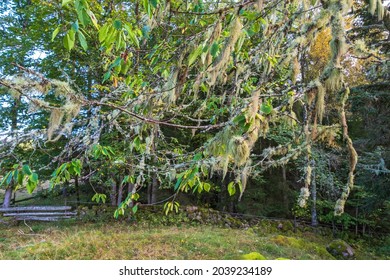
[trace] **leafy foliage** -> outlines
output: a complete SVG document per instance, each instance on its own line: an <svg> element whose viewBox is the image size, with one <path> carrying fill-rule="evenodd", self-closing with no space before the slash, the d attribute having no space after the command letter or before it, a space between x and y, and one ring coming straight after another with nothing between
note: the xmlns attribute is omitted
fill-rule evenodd
<svg viewBox="0 0 390 280"><path fill-rule="evenodd" d="M274 191L281 189L284 203L285 215L291 215L291 193L300 191L297 203L303 207L310 204L311 192L316 182L319 187L319 196L336 209L334 213L341 216L355 184L357 152L348 129L349 97L355 98L356 87L363 87L368 96L374 83L386 83L388 55L381 39L388 30L388 13L379 2L345 1L316 1L234 1L230 3L210 1L129 1L125 3L108 1L64 0L60 3L33 1L6 1L0 5L0 16L5 40L0 41L1 77L1 128L7 140L0 150L1 168L4 184L10 185L21 165L11 168L14 164L34 158L34 164L53 185L71 182L72 178L80 179L91 186L93 201L105 203L108 196L112 204L117 205L116 217L130 209L131 213L137 212L140 200L147 204L165 203L165 212L179 211L178 197L183 191L197 198L211 197L210 202L216 205L225 199L233 202L231 208L252 188L251 184L261 176L263 181L272 182L272 176L263 174L285 170ZM359 40L366 24L378 21L383 22L375 36L369 31ZM266 193L263 183L257 193L259 197ZM332 207L324 207L325 217ZM13 48L19 45L17 56Z"/></svg>

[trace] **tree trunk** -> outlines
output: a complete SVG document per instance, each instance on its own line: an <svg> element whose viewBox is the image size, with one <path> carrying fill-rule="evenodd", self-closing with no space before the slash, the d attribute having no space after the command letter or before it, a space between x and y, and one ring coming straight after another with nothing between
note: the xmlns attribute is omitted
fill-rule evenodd
<svg viewBox="0 0 390 280"><path fill-rule="evenodd" d="M5 208L9 208L11 203L12 195L13 191L12 187L8 188L7 187L5 194L3 203L2 207Z"/></svg>
<svg viewBox="0 0 390 280"><path fill-rule="evenodd" d="M152 204L156 203L157 199L155 198L157 197L158 183L157 175L155 174L153 174L152 177L152 181L148 186L148 204Z"/></svg>
<svg viewBox="0 0 390 280"><path fill-rule="evenodd" d="M110 196L111 206L117 206L117 185L115 181L112 181L111 186L111 191Z"/></svg>
<svg viewBox="0 0 390 280"><path fill-rule="evenodd" d="M17 137L18 137L17 133L18 121L18 109L20 102L20 97L14 99L13 105L11 108L11 130L12 136L16 138L15 141L17 141ZM11 184L6 190L3 203L3 208L6 208L10 207L12 200L13 189L14 189L13 179L12 178L11 183Z"/></svg>
<svg viewBox="0 0 390 280"><path fill-rule="evenodd" d="M288 188L286 172L286 167L284 164L282 167L283 189L283 201L284 209L286 213L287 215L288 213L289 206L288 199Z"/></svg>
<svg viewBox="0 0 390 280"><path fill-rule="evenodd" d="M75 186L76 190L77 202L77 206L81 205L80 204L80 193L79 186L78 175L76 175L75 178Z"/></svg>
<svg viewBox="0 0 390 280"><path fill-rule="evenodd" d="M311 189L312 202L311 215L311 225L314 227L318 226L317 212L316 205L317 194L316 189L316 180L315 167L315 163L313 159L311 163L312 165L312 170Z"/></svg>
<svg viewBox="0 0 390 280"><path fill-rule="evenodd" d="M67 197L68 195L67 190L68 186L68 182L65 182L63 188L62 187L62 192L64 199L64 205L67 205Z"/></svg>
<svg viewBox="0 0 390 280"><path fill-rule="evenodd" d="M124 186L123 181L122 179L121 181L118 188L117 203L118 207L122 201L123 197L123 190Z"/></svg>
<svg viewBox="0 0 390 280"><path fill-rule="evenodd" d="M152 178L152 182L149 184L148 189L148 204L155 204L157 201L157 193L159 186L159 182L157 177L157 173L153 173ZM157 149L157 144L155 140L158 136L158 131L157 127L154 127L152 133L151 137L152 135L151 142L152 141L150 149L153 154ZM158 160L157 161L157 157L154 157L152 163L153 161L153 165L157 164Z"/></svg>
<svg viewBox="0 0 390 280"><path fill-rule="evenodd" d="M16 200L16 192L17 191L13 192L13 197L11 201L11 204L15 204Z"/></svg>
<svg viewBox="0 0 390 280"><path fill-rule="evenodd" d="M153 204L157 202L157 192L159 185L158 179L157 178L157 174L154 174L152 179L152 183L151 198L151 203Z"/></svg>
<svg viewBox="0 0 390 280"><path fill-rule="evenodd" d="M128 186L128 195L130 195L130 196L135 193L136 193L136 189L135 184L131 183L129 183ZM132 199L129 205L129 208L132 208L134 206L134 202Z"/></svg>

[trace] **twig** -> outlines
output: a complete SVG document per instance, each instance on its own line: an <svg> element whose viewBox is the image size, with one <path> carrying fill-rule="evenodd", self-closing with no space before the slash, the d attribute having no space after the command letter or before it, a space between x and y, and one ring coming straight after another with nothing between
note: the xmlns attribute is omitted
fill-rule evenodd
<svg viewBox="0 0 390 280"><path fill-rule="evenodd" d="M24 224L29 228L31 232L34 232L32 228L28 225L27 226L26 220L24 220Z"/></svg>
<svg viewBox="0 0 390 280"><path fill-rule="evenodd" d="M34 71L30 69L28 69L16 63L10 63L13 65L17 67L23 71L30 74L34 75L38 77L42 80L42 82L46 84L46 83L50 83L48 82L50 81L41 74Z"/></svg>
<svg viewBox="0 0 390 280"><path fill-rule="evenodd" d="M203 125L199 126L187 125L183 125L171 123L141 116L130 111L120 106L113 104L109 103L105 103L94 101L91 102L87 101L85 102L89 102L92 105L102 106L106 106L114 108L119 110L125 113L142 121L149 123L162 125L174 127L178 128L191 129L207 129L207 130L211 129L220 128L226 125L227 124L226 122L218 124L212 125Z"/></svg>

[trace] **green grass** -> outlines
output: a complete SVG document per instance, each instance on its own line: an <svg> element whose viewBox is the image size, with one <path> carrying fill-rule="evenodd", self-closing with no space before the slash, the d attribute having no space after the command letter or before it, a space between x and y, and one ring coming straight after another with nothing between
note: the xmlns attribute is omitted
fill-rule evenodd
<svg viewBox="0 0 390 280"><path fill-rule="evenodd" d="M106 223L83 223L76 221L69 221L56 224L50 223L28 223L29 227L23 224L16 226L10 226L0 225L0 259L72 259L76 260L91 259L242 259L242 255L254 252L258 252L268 259L284 258L293 259L334 259L326 250L326 246L332 239L313 234L301 233L295 235L266 232L260 230L230 229L206 225L189 226L151 226L132 224L123 221Z"/></svg>
<svg viewBox="0 0 390 280"><path fill-rule="evenodd" d="M121 217L117 220L112 217L115 209L107 206L93 207L89 209L85 207L78 209L83 213L80 220L65 221L56 223L34 222L21 223L17 225L7 225L0 223L0 259L70 259L79 260L104 259L242 259L244 255L257 255L252 253L256 252L268 259L286 258L291 259L335 259L326 251L326 247L333 239L331 231L324 228L317 229L315 234L310 227L299 228L297 233L293 232L292 222L283 222L283 229L278 229L280 222L275 222L263 220L251 226L230 216L226 217L216 212L211 212L205 209L199 209L203 219L199 221L192 219L189 213L182 212L174 215L162 215L162 209L143 209L130 221L128 217ZM390 239L369 240L362 238L351 241L346 240L355 250L357 259L390 259Z"/></svg>

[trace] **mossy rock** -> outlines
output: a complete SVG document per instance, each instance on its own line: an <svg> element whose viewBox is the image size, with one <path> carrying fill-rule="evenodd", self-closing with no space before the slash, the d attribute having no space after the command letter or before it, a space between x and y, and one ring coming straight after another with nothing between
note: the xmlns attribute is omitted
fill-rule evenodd
<svg viewBox="0 0 390 280"><path fill-rule="evenodd" d="M287 258L279 257L281 258L277 258L274 260L291 260Z"/></svg>
<svg viewBox="0 0 390 280"><path fill-rule="evenodd" d="M242 256L242 259L247 260L266 260L266 258L261 254L257 252L252 252L247 254L246 254Z"/></svg>
<svg viewBox="0 0 390 280"><path fill-rule="evenodd" d="M277 227L280 231L285 232L293 232L294 230L294 226L292 222L290 221L282 221L284 222L280 222Z"/></svg>
<svg viewBox="0 0 390 280"><path fill-rule="evenodd" d="M343 240L337 239L338 240L334 240L326 247L327 251L337 259L354 259L355 257L355 253L351 246Z"/></svg>

